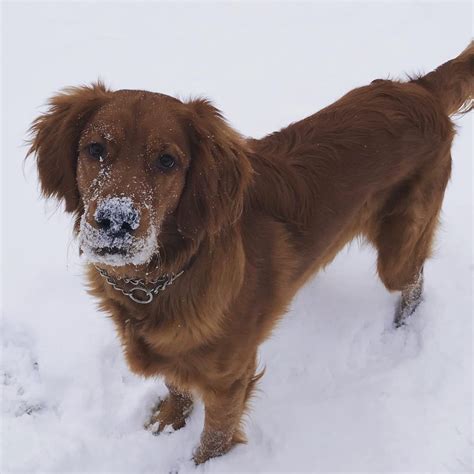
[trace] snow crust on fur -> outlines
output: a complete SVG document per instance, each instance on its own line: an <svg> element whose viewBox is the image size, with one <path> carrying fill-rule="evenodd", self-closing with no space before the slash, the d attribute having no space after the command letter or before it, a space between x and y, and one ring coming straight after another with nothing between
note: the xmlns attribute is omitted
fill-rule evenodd
<svg viewBox="0 0 474 474"><path fill-rule="evenodd" d="M157 236L156 230L151 226L145 238L137 238L127 233L124 237L111 239L104 232L93 227L86 221L85 214L81 217L80 232L80 246L83 251L86 258L90 263L104 264L112 266L122 266L130 264L137 265L145 264L149 262L158 249ZM100 255L93 249L101 249L107 247L127 248L127 254L110 254Z"/></svg>

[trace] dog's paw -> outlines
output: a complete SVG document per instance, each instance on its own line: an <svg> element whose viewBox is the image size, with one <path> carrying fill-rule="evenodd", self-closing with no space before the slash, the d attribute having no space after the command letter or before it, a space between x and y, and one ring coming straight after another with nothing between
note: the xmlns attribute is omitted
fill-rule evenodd
<svg viewBox="0 0 474 474"><path fill-rule="evenodd" d="M195 465L197 466L204 463L213 458L216 458L225 455L231 448L231 446L226 447L225 449L221 449L217 451L204 449L200 446L194 453L192 459Z"/></svg>
<svg viewBox="0 0 474 474"><path fill-rule="evenodd" d="M192 403L176 403L172 397L168 396L164 399L159 401L155 407L149 420L144 424L144 428L155 435L162 433L170 433L179 430L185 426L187 417L188 417L192 410Z"/></svg>
<svg viewBox="0 0 474 474"><path fill-rule="evenodd" d="M418 298L415 298L408 302L401 298L395 313L393 324L396 329L400 328L406 325L409 319L416 311L420 305L423 301L423 299L420 295Z"/></svg>
<svg viewBox="0 0 474 474"><path fill-rule="evenodd" d="M423 269L421 269L415 281L406 287L402 292L395 315L394 322L394 327L399 328L405 326L408 318L416 311L423 300L423 283L424 285Z"/></svg>
<svg viewBox="0 0 474 474"><path fill-rule="evenodd" d="M240 432L237 436L238 440L233 437L231 433L222 431L218 431L214 432L203 432L199 446L195 450L193 454L193 460L196 465L202 464L209 460L209 459L219 457L227 453L236 443L240 442Z"/></svg>

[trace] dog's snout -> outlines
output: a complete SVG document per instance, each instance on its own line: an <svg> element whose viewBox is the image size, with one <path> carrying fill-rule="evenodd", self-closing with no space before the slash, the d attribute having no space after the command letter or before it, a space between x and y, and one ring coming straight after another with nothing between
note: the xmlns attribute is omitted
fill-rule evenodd
<svg viewBox="0 0 474 474"><path fill-rule="evenodd" d="M130 198L124 197L113 197L102 200L97 207L94 217L99 228L108 234L115 237L122 237L128 233L130 234L139 227L140 220L140 216L138 211Z"/></svg>

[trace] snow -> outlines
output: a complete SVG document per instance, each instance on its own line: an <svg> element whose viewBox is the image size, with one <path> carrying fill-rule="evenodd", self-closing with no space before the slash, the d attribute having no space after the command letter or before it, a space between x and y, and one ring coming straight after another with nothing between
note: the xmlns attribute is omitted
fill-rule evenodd
<svg viewBox="0 0 474 474"><path fill-rule="evenodd" d="M290 310L260 352L260 365L267 368L245 422L249 443L238 447L227 455L195 468L190 459L203 425L203 407L198 402L184 430L155 437L142 427L157 401L167 392L161 380L143 380L128 371L111 321L97 310L95 301L86 293L77 243L71 238L72 221L54 203L41 201L33 163L28 161L22 173L27 128L53 91L101 78L113 88L148 89L182 97L208 95L242 133L258 137L314 112L352 88L378 78L430 70L462 51L471 37L471 7L469 3L294 3L256 4L88 3L51 4L43 3L4 3L2 159L2 341L1 472L55 473L284 472L472 472L472 280L472 117L457 118L459 132L453 148L454 170L444 203L434 258L426 264L424 301L406 327L394 331L391 324L398 296L387 293L375 274L375 253L368 247L354 243L343 250L333 263L299 292Z"/></svg>
<svg viewBox="0 0 474 474"><path fill-rule="evenodd" d="M81 218L79 240L80 246L89 262L94 263L101 263L113 266L121 266L129 264L140 265L149 262L156 252L158 246L157 241L157 233L152 225L143 238L137 238L128 233L121 237L115 237L111 239L106 233L90 225L87 221L84 214ZM106 248L112 248L123 249L127 253L105 254L96 253L97 251Z"/></svg>
<svg viewBox="0 0 474 474"><path fill-rule="evenodd" d="M110 223L110 231L115 232L120 231L124 223L128 224L132 230L136 230L139 226L140 220L140 216L132 200L129 196L109 196L98 203L96 211L94 214L95 219L107 219Z"/></svg>
<svg viewBox="0 0 474 474"><path fill-rule="evenodd" d="M108 232L93 226L88 222L89 211L87 207L80 221L79 244L84 253L87 260L92 263L101 263L113 266L121 266L129 264L140 265L149 262L156 252L158 246L157 237L157 232L154 225L150 225L144 237L137 237L127 232L122 236L113 236ZM110 223L110 231L115 232L120 230L124 222L128 223L133 231L139 227L140 219L139 211L135 209L132 198L128 196L109 196L99 201L94 215L95 219L107 219ZM113 247L126 250L125 254L99 254L97 250ZM98 194L99 186L95 184L94 189ZM151 218L150 222L155 220Z"/></svg>

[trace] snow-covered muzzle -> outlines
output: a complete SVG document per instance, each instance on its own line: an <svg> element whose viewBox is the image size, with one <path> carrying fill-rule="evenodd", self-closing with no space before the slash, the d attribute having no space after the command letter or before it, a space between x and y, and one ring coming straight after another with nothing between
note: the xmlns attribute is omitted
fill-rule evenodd
<svg viewBox="0 0 474 474"><path fill-rule="evenodd" d="M151 223L150 215L146 220L148 224L145 229L135 234L141 223L141 211L137 209L130 197L124 196L109 196L100 200L88 203L81 218L79 237L80 246L87 259L92 263L103 264L112 266L137 265L147 264L156 253L158 248L157 239L157 229Z"/></svg>

